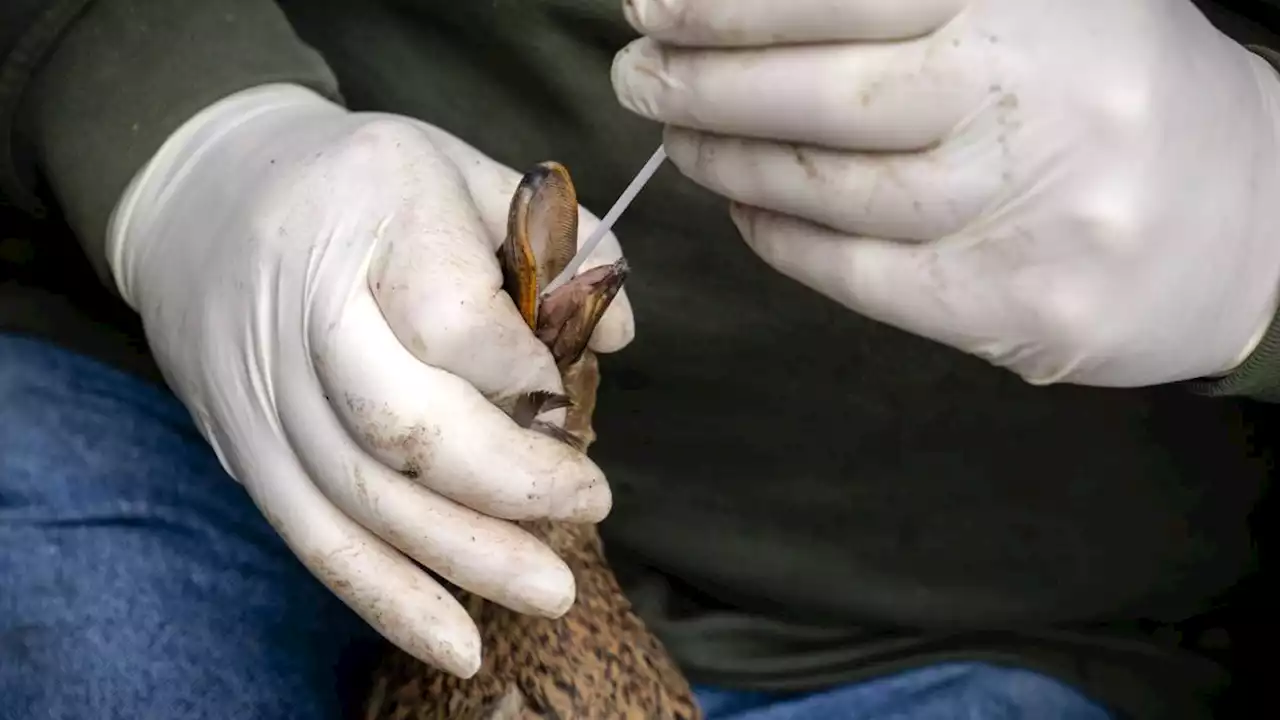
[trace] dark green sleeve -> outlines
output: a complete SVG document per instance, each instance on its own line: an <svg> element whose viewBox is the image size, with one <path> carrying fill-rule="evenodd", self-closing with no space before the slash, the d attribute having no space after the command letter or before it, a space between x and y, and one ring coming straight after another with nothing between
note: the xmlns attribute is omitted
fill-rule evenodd
<svg viewBox="0 0 1280 720"><path fill-rule="evenodd" d="M201 109L234 92L265 83L292 81L338 100L337 82L320 56L297 37L281 9L271 0L75 0L66 3L46 2L47 7L66 6L67 21L49 37L51 28L32 21L23 39L29 48L19 62L28 69L22 82L0 83L10 105L17 108L14 131L0 141L15 149L10 159L31 155L35 169L84 246L101 277L106 277L103 247L108 216L129 180L175 129ZM30 185L5 192L12 202L36 211L38 199ZM21 179L21 168L0 166L0 176Z"/></svg>
<svg viewBox="0 0 1280 720"><path fill-rule="evenodd" d="M17 207L33 213L42 211L42 204L31 188L34 184L33 165L30 161L29 144L19 143L16 134L17 108L31 77L68 26L75 21L92 0L8 0L0 3L0 208Z"/></svg>
<svg viewBox="0 0 1280 720"><path fill-rule="evenodd" d="M1216 380L1193 383L1193 388L1204 394L1212 396L1243 396L1266 402L1280 402L1280 314L1272 322L1260 344L1241 366L1228 375Z"/></svg>
<svg viewBox="0 0 1280 720"><path fill-rule="evenodd" d="M1280 312L1269 325L1258 346L1239 367L1226 376L1214 380L1195 382L1190 385L1198 392L1212 396L1242 396L1266 402L1280 402ZM1280 70L1280 53L1265 47L1250 45L1249 49L1265 58ZM1276 241L1280 243L1280 228L1276 228Z"/></svg>

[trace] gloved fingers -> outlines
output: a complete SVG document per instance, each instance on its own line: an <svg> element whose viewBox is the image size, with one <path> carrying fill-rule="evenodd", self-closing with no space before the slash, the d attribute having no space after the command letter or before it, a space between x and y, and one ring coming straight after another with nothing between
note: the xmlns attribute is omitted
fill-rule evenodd
<svg viewBox="0 0 1280 720"><path fill-rule="evenodd" d="M908 332L954 346L978 349L978 354L1000 335L987 329L1001 327L999 289L993 288L990 277L970 274L970 250L958 240L947 239L940 243L904 243L876 238L854 237L796 218L735 204L730 210L733 219L748 246L771 267L864 316Z"/></svg>
<svg viewBox="0 0 1280 720"><path fill-rule="evenodd" d="M439 473L434 459L451 451L436 444L450 441L449 427L399 426L400 413L415 403L369 399L364 390L383 390L396 384L399 369L378 363L359 365L369 357L350 348L351 334L339 335L317 366L322 384L330 398L338 398L338 409L358 439L376 453L412 469L407 477L365 452L326 403L319 388L308 378L309 388L279 398L286 434L315 485L346 515L410 557L460 587L519 612L555 617L564 613L574 601L575 581L568 567L541 541L508 521L487 516L449 500L425 487L441 475L455 481L458 476ZM510 497L511 489L498 483L497 492L483 493L496 484L483 478L461 493L481 506L508 503L513 515L530 510L516 506L522 501L535 508L546 507L534 488L518 488L526 494L517 499ZM372 299L364 292L356 322L373 322L378 316ZM432 389L418 396L412 377L401 388L421 406L434 406ZM477 442L473 450L481 463L491 463L494 450ZM350 377L371 372L386 372L380 382L364 383ZM422 366L401 349L401 359L430 374L445 375L441 370ZM500 415L471 389L478 405ZM381 346L396 344L384 327ZM466 423L465 411L452 421ZM450 378L458 387L469 388L463 381Z"/></svg>
<svg viewBox="0 0 1280 720"><path fill-rule="evenodd" d="M1048 384L1089 373L1111 372L1100 349L1113 345L1124 329L1113 322L1114 312L1104 304L1116 296L1106 285L1125 278L1099 277L1075 261L1090 252L1069 243L1041 241L1017 225L961 233L924 243L905 243L876 238L854 237L803 220L737 204L730 212L745 241L768 265L867 317L958 349L1015 372L1030 384Z"/></svg>
<svg viewBox="0 0 1280 720"><path fill-rule="evenodd" d="M469 188L482 221L487 229L490 243L495 253L505 238L511 200L522 176L519 172L488 157L472 146L444 130L429 126L425 130L432 139L457 165ZM635 331L634 315L624 287L616 296L593 332L589 345L594 352L605 353L621 350L634 339ZM608 232L578 272L614 262L622 257L622 249L614 232ZM596 228L600 221L593 213L580 206L578 232L580 246Z"/></svg>
<svg viewBox="0 0 1280 720"><path fill-rule="evenodd" d="M485 227L465 183L455 164L435 147L416 124L398 120L368 122L362 129L362 141L390 144L386 151L404 165L398 186L387 190L401 200L378 225L365 275L385 319L402 345L421 361L463 378L489 397L504 397L537 390L560 392L559 373L550 354L520 317L512 301L503 293L500 269Z"/></svg>
<svg viewBox="0 0 1280 720"><path fill-rule="evenodd" d="M313 317L309 329L314 364L332 408L361 447L389 467L412 477L416 483L479 512L504 519L552 519L597 523L608 514L612 497L602 472L587 456L544 434L522 428L467 382L443 370L417 361L388 329L370 293L358 287L336 319ZM563 421L563 409L542 417L553 422Z"/></svg>
<svg viewBox="0 0 1280 720"><path fill-rule="evenodd" d="M851 153L756 140L718 136L669 126L663 140L670 160L685 175L714 192L742 204L805 219L853 235L904 240L932 240L958 232L978 216L1002 188L1000 147L993 143L944 144L918 153Z"/></svg>
<svg viewBox="0 0 1280 720"><path fill-rule="evenodd" d="M755 50L686 49L660 45L649 38L638 39L619 52L612 67L612 84L622 106L654 121L725 135L752 137L851 150L890 152L920 150L939 143L980 107L993 86L988 63L968 60L972 54L987 52L972 41L953 45L949 37L935 36L922 40L864 45L802 45Z"/></svg>
<svg viewBox="0 0 1280 720"><path fill-rule="evenodd" d="M949 22L967 5L966 0L845 0L838 2L826 0L628 0L622 3L627 21L639 32L667 43L690 46L721 47L857 40L897 40L926 34Z"/></svg>
<svg viewBox="0 0 1280 720"><path fill-rule="evenodd" d="M265 517L309 571L385 638L417 659L460 677L470 677L480 668L482 644L474 621L447 590L389 545L340 511L313 485L296 457L280 444L280 452L259 453L234 470ZM261 438L241 446L263 448Z"/></svg>

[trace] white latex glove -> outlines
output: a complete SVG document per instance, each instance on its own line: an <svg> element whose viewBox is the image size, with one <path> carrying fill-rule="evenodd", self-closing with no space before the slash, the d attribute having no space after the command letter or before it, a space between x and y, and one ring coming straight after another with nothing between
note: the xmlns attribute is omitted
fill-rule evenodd
<svg viewBox="0 0 1280 720"><path fill-rule="evenodd" d="M242 483L271 524L312 572L384 636L414 656L461 676L474 674L482 658L478 631L462 606L414 560L455 584L521 612L557 617L571 606L576 589L569 569L551 550L508 520L543 518L599 522L610 510L611 496L603 474L590 460L552 438L521 428L489 400L535 389L563 390L551 356L523 323L502 286L495 252L505 232L507 209L520 175L438 129L404 117L347 111L300 87L277 84L239 93L205 110L175 133L133 182L116 209L109 232L108 261L123 296L140 314L159 365L229 473ZM630 342L634 324L627 301L620 294L593 335L592 348L609 352ZM621 249L611 237L588 266L618 258ZM596 224L584 213L584 234Z"/></svg>
<svg viewBox="0 0 1280 720"><path fill-rule="evenodd" d="M1259 340L1276 308L1280 271L1280 83L1271 65L1221 34L1186 0L786 0L632 0L624 4L631 23L645 35L614 60L614 88L626 108L669 125L664 144L675 165L691 179L737 202L731 213L749 246L771 266L864 315L984 358L1037 384L1067 382L1104 386L1140 386L1225 373L1241 362Z"/></svg>

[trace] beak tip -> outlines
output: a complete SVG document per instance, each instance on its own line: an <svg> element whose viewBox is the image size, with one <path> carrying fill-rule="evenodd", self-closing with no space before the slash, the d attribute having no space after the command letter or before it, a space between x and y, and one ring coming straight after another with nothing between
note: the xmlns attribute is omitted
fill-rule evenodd
<svg viewBox="0 0 1280 720"><path fill-rule="evenodd" d="M622 257L617 260L610 265L607 275L607 283L615 288L621 287L629 276L631 270L630 265L626 258Z"/></svg>

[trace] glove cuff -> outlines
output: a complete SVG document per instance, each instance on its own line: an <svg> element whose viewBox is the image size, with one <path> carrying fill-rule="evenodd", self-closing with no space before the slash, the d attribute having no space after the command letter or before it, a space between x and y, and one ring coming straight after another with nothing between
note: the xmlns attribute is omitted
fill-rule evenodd
<svg viewBox="0 0 1280 720"><path fill-rule="evenodd" d="M1239 366L1226 375L1217 379L1193 381L1188 384L1193 391L1213 397L1242 396L1266 402L1280 402L1280 313L1276 313L1258 344ZM1256 45L1246 45L1247 49L1266 60L1280 73L1280 53L1270 48Z"/></svg>
<svg viewBox="0 0 1280 720"><path fill-rule="evenodd" d="M286 111L294 125L300 120L346 114L346 109L306 88L290 84L270 84L243 90L218 101L194 115L169 136L154 155L131 179L108 217L104 252L107 271L121 297L136 310L136 260L143 251L137 245L151 235L147 230L165 210L165 204L177 183L181 183L195 164L221 154L224 149L232 149L233 153L264 144L254 140L253 133L279 133L280 123L259 121ZM230 176L224 181L234 183L244 180L234 176L240 164L225 160L212 162ZM218 193L211 193L207 201L216 217ZM271 138L271 144L283 149L288 143Z"/></svg>
<svg viewBox="0 0 1280 720"><path fill-rule="evenodd" d="M1244 396L1267 402L1280 402L1280 313L1269 325L1261 341L1243 363L1227 375L1217 380L1194 381L1189 384L1193 391L1213 397Z"/></svg>

